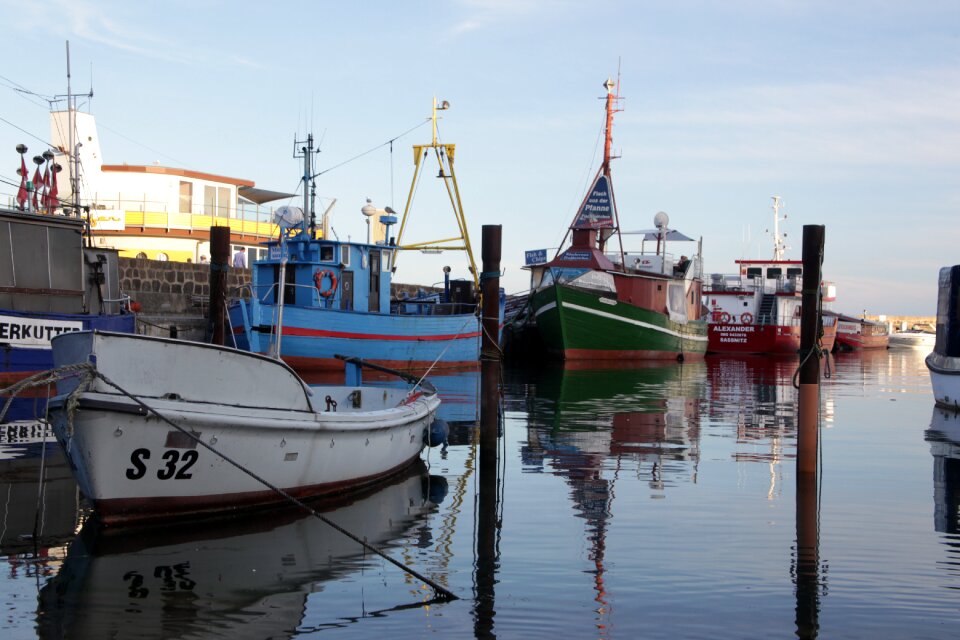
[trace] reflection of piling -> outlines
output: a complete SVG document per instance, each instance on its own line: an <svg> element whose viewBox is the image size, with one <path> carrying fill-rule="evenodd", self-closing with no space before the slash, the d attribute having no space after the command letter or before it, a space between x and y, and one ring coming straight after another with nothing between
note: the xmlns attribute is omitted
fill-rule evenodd
<svg viewBox="0 0 960 640"><path fill-rule="evenodd" d="M803 281L802 304L797 448L796 541L796 635L801 639L817 638L819 626L819 536L817 478L818 464L820 354L818 348L819 334L821 329L820 288L825 233L823 225L806 225L803 229Z"/></svg>
<svg viewBox="0 0 960 640"><path fill-rule="evenodd" d="M215 226L210 228L210 247L211 251L210 274L209 324L208 339L213 344L221 345L225 344L225 314L227 279L229 264L230 236L230 228L225 226Z"/></svg>
<svg viewBox="0 0 960 640"><path fill-rule="evenodd" d="M477 533L475 623L475 637L493 637L495 606L495 593L496 573L498 559L496 550L498 498L498 451L500 364L499 333L499 277L501 250L501 225L484 225L482 229L482 305L481 389L479 483Z"/></svg>
<svg viewBox="0 0 960 640"><path fill-rule="evenodd" d="M803 230L803 278L799 386L799 429L797 439L797 474L817 473L817 462L819 414L820 353L816 351L821 323L819 298L820 294L821 270L824 245L824 227L820 225L804 225Z"/></svg>

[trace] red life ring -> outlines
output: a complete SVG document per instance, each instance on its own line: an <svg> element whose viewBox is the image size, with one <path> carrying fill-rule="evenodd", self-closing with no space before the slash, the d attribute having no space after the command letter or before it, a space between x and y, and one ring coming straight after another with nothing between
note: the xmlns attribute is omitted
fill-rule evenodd
<svg viewBox="0 0 960 640"><path fill-rule="evenodd" d="M328 269L320 270L318 269L314 275L314 283L319 295L322 297L327 298L333 295L337 288L338 281L336 275L333 271ZM328 277L330 281L330 285L327 289L323 287L323 278Z"/></svg>
<svg viewBox="0 0 960 640"><path fill-rule="evenodd" d="M746 325L747 324L752 324L754 319L753 315L749 312L744 312L746 313L741 314L740 318L742 323Z"/></svg>
<svg viewBox="0 0 960 640"><path fill-rule="evenodd" d="M722 312L720 315L720 323L724 324L728 324L729 323L731 318L730 314L726 312Z"/></svg>

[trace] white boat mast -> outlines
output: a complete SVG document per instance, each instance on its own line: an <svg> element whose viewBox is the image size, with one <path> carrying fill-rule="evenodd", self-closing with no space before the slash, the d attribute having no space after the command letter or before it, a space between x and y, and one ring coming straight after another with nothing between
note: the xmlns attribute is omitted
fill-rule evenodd
<svg viewBox="0 0 960 640"><path fill-rule="evenodd" d="M786 235L781 236L779 229L779 222L786 219L786 213L781 219L780 213L783 203L780 196L775 195L771 197L773 201L772 208L774 212L774 224L773 228L774 246L773 259L777 261L782 260L785 250L788 248L785 243L785 239Z"/></svg>

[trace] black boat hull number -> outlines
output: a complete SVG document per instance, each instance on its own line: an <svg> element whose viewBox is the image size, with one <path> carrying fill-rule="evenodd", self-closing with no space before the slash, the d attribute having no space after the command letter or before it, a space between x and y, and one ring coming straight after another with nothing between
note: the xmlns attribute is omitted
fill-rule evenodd
<svg viewBox="0 0 960 640"><path fill-rule="evenodd" d="M156 471L156 477L160 480L183 480L192 478L191 468L197 462L199 455L196 450L189 450L183 451L176 449L167 449L160 457L159 467ZM131 467L126 468L126 477L131 480L138 480L144 477L149 469L147 461L151 459L153 453L147 448L138 448L131 453L130 458Z"/></svg>

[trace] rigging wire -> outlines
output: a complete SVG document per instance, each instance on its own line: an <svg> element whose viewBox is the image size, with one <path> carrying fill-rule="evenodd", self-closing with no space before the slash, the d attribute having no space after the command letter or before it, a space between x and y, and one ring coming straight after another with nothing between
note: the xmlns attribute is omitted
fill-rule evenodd
<svg viewBox="0 0 960 640"><path fill-rule="evenodd" d="M402 133L359 154L317 173L313 177L318 177L345 165L369 154L385 146L390 145L392 150L392 143L407 135L427 123L428 119Z"/></svg>

